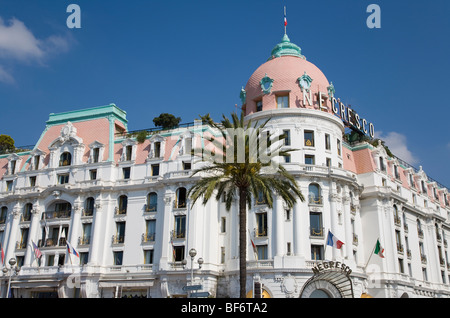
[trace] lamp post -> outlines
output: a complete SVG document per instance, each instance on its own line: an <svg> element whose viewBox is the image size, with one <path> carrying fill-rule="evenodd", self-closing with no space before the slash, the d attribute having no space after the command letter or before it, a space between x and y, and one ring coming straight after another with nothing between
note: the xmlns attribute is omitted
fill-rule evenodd
<svg viewBox="0 0 450 318"><path fill-rule="evenodd" d="M5 298L8 298L9 296L11 282L11 278L14 272L17 275L20 270L20 268L14 265L17 263L15 258L11 258L9 261L10 268L9 269L5 266L2 270L5 276L6 275L7 275L9 271L8 285Z"/></svg>

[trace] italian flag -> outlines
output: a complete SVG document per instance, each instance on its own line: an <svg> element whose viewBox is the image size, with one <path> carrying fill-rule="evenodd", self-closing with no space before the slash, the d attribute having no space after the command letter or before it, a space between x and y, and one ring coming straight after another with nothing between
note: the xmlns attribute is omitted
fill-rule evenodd
<svg viewBox="0 0 450 318"><path fill-rule="evenodd" d="M381 245L378 239L374 250L374 254L376 254L382 258L384 258L383 252L384 254L384 249Z"/></svg>

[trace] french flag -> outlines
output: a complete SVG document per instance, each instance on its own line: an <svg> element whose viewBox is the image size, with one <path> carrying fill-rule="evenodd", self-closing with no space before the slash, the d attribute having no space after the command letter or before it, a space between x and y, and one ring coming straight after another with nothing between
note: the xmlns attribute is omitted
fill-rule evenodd
<svg viewBox="0 0 450 318"><path fill-rule="evenodd" d="M338 249L339 249L345 244L341 241L329 231L328 232L327 245L334 247Z"/></svg>
<svg viewBox="0 0 450 318"><path fill-rule="evenodd" d="M68 252L70 253L68 254L72 254L78 257L79 257L79 256L78 252L74 249L72 245L67 241L66 243Z"/></svg>

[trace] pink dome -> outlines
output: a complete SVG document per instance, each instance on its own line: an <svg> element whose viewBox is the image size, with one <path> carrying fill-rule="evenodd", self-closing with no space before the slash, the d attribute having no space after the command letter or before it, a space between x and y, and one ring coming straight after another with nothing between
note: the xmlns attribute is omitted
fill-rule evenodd
<svg viewBox="0 0 450 318"><path fill-rule="evenodd" d="M332 113L328 90L332 88L322 71L313 64L309 62L302 56L285 55L277 57L273 55L272 58L258 68L252 75L248 81L245 88L246 97L245 102L245 115L251 114L257 111L257 103L262 101L262 108L258 110L268 110L277 108L277 97L284 96L289 96L283 100L291 108L305 108L320 109L319 97L322 102L322 110ZM262 87L263 77L267 83L265 92ZM270 82L272 85L269 90Z"/></svg>

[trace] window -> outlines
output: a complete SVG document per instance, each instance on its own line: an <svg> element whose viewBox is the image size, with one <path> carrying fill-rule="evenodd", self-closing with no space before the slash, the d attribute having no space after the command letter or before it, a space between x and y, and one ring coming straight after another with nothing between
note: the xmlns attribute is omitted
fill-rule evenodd
<svg viewBox="0 0 450 318"><path fill-rule="evenodd" d="M36 185L36 176L31 176L30 178L29 176L30 187L35 187Z"/></svg>
<svg viewBox="0 0 450 318"><path fill-rule="evenodd" d="M86 199L85 204L84 210L83 212L83 216L92 216L94 212L95 199L92 197L90 197Z"/></svg>
<svg viewBox="0 0 450 318"><path fill-rule="evenodd" d="M289 97L287 96L277 96L277 108L289 108Z"/></svg>
<svg viewBox="0 0 450 318"><path fill-rule="evenodd" d="M323 260L323 246L321 245L311 245L311 260Z"/></svg>
<svg viewBox="0 0 450 318"><path fill-rule="evenodd" d="M158 176L159 174L160 165L158 164L152 164L151 167L151 176Z"/></svg>
<svg viewBox="0 0 450 318"><path fill-rule="evenodd" d="M221 217L221 233L226 233L226 217Z"/></svg>
<svg viewBox="0 0 450 318"><path fill-rule="evenodd" d="M15 174L16 170L16 160L11 160L10 164L11 166L11 174Z"/></svg>
<svg viewBox="0 0 450 318"><path fill-rule="evenodd" d="M191 162L183 162L183 170L191 170Z"/></svg>
<svg viewBox="0 0 450 318"><path fill-rule="evenodd" d="M186 188L182 187L181 187L177 189L176 194L175 208L186 208L186 202L187 196L186 198L187 193Z"/></svg>
<svg viewBox="0 0 450 318"><path fill-rule="evenodd" d="M404 273L404 270L403 259L399 258L398 261L399 267L399 271L400 273Z"/></svg>
<svg viewBox="0 0 450 318"><path fill-rule="evenodd" d="M147 194L147 202L145 210L145 212L156 212L157 210L157 194L154 192Z"/></svg>
<svg viewBox="0 0 450 318"><path fill-rule="evenodd" d="M291 155L287 154L289 155L285 155L283 156L284 158L284 162L286 163L290 163L291 161Z"/></svg>
<svg viewBox="0 0 450 318"><path fill-rule="evenodd" d="M117 214L126 214L127 212L127 204L128 200L126 195L123 195L119 197L118 202L119 206L118 209Z"/></svg>
<svg viewBox="0 0 450 318"><path fill-rule="evenodd" d="M326 158L326 165L327 167L331 167L332 166L331 159L332 158Z"/></svg>
<svg viewBox="0 0 450 318"><path fill-rule="evenodd" d="M86 223L82 224L82 235L80 244L86 245L90 244L91 234L92 223Z"/></svg>
<svg viewBox="0 0 450 318"><path fill-rule="evenodd" d="M93 170L89 170L90 180L96 180L97 178L97 170L95 169L91 169Z"/></svg>
<svg viewBox="0 0 450 318"><path fill-rule="evenodd" d="M131 168L129 167L124 168L122 169L123 173L123 179L128 179L130 178L130 174Z"/></svg>
<svg viewBox="0 0 450 318"><path fill-rule="evenodd" d="M22 229L21 230L21 239L19 243L18 248L23 249L25 249L27 246L28 236L29 232L29 228L24 228Z"/></svg>
<svg viewBox="0 0 450 318"><path fill-rule="evenodd" d="M124 222L116 222L116 235L114 240L114 244L124 243L125 235L125 229L126 223Z"/></svg>
<svg viewBox="0 0 450 318"><path fill-rule="evenodd" d="M173 249L174 261L177 262L181 262L184 258L185 251L185 247L183 246L174 246Z"/></svg>
<svg viewBox="0 0 450 318"><path fill-rule="evenodd" d="M257 224L256 232L256 236L259 237L266 236L268 235L267 230L267 213L256 213L256 226Z"/></svg>
<svg viewBox="0 0 450 318"><path fill-rule="evenodd" d="M93 158L92 156L93 163L95 163L99 162L99 155L100 149L98 148L94 148L93 151Z"/></svg>
<svg viewBox="0 0 450 318"><path fill-rule="evenodd" d="M265 199L262 191L260 191L258 192L258 196L255 200L255 205L262 205L267 204L266 199Z"/></svg>
<svg viewBox="0 0 450 318"><path fill-rule="evenodd" d="M11 190L12 192L13 185L13 181L6 181L6 191L10 192Z"/></svg>
<svg viewBox="0 0 450 318"><path fill-rule="evenodd" d="M34 156L34 170L38 170L39 169L40 157L41 156L36 155L38 156Z"/></svg>
<svg viewBox="0 0 450 318"><path fill-rule="evenodd" d="M309 200L309 204L322 204L323 202L322 203L321 189L319 185L315 183L311 183L309 186L309 192L308 196Z"/></svg>
<svg viewBox="0 0 450 318"><path fill-rule="evenodd" d="M379 161L380 169L381 171L386 172L386 166L385 166L383 157L379 157Z"/></svg>
<svg viewBox="0 0 450 318"><path fill-rule="evenodd" d="M222 246L221 249L221 264L224 264L225 262L225 255L226 257L225 252L226 252L225 247Z"/></svg>
<svg viewBox="0 0 450 318"><path fill-rule="evenodd" d="M71 165L72 156L71 155L69 152L65 152L61 154L60 159L59 166L67 166Z"/></svg>
<svg viewBox="0 0 450 318"><path fill-rule="evenodd" d="M283 130L283 135L285 136L284 139L284 144L285 146L289 146L291 145L290 130Z"/></svg>
<svg viewBox="0 0 450 318"><path fill-rule="evenodd" d="M161 157L161 142L155 142L154 144L154 148L155 158L157 158Z"/></svg>
<svg viewBox="0 0 450 318"><path fill-rule="evenodd" d="M315 156L313 155L305 155L305 164L310 165L314 165L315 163Z"/></svg>
<svg viewBox="0 0 450 318"><path fill-rule="evenodd" d="M152 250L144 250L144 264L153 264L153 259L154 251Z"/></svg>
<svg viewBox="0 0 450 318"><path fill-rule="evenodd" d="M310 147L314 147L314 131L305 130L304 133L304 145Z"/></svg>
<svg viewBox="0 0 450 318"><path fill-rule="evenodd" d="M398 165L394 165L394 175L396 179L400 179L400 177L398 169Z"/></svg>
<svg viewBox="0 0 450 318"><path fill-rule="evenodd" d="M5 206L3 206L0 211L0 224L4 224L6 221L7 216L8 212L8 208ZM1 244L1 239L0 242Z"/></svg>
<svg viewBox="0 0 450 318"><path fill-rule="evenodd" d="M132 160L132 154L133 146L129 145L128 146L127 145L125 149L126 151L125 160L128 161Z"/></svg>
<svg viewBox="0 0 450 318"><path fill-rule="evenodd" d="M89 252L81 252L79 253L80 257L80 265L86 265L88 263L89 257Z"/></svg>
<svg viewBox="0 0 450 318"><path fill-rule="evenodd" d="M113 259L114 265L119 266L121 266L123 261L123 251L115 251L117 252L113 252Z"/></svg>
<svg viewBox="0 0 450 318"><path fill-rule="evenodd" d="M33 206L31 203L27 203L24 207L22 217L22 221L30 221L31 219L31 213Z"/></svg>
<svg viewBox="0 0 450 318"><path fill-rule="evenodd" d="M310 212L310 236L319 237L323 237L324 233L323 234L322 217L322 213L318 212Z"/></svg>
<svg viewBox="0 0 450 318"><path fill-rule="evenodd" d="M67 184L69 181L69 174L59 174L57 175L58 179L58 184Z"/></svg>
<svg viewBox="0 0 450 318"><path fill-rule="evenodd" d="M337 152L340 157L341 155L341 142L338 138L337 140Z"/></svg>
<svg viewBox="0 0 450 318"><path fill-rule="evenodd" d="M329 136L329 134L325 134L325 149L327 150L331 150L330 134Z"/></svg>
<svg viewBox="0 0 450 318"><path fill-rule="evenodd" d="M263 105L262 100L258 100L260 101L256 101L256 112L258 112L262 111Z"/></svg>
<svg viewBox="0 0 450 318"><path fill-rule="evenodd" d="M264 260L268 259L268 246L266 245L257 245L256 248L257 250L258 260Z"/></svg>
<svg viewBox="0 0 450 318"><path fill-rule="evenodd" d="M156 233L156 220L147 220L146 223L146 231L144 239L145 237L145 242L153 242L155 241Z"/></svg>
<svg viewBox="0 0 450 318"><path fill-rule="evenodd" d="M175 222L174 237L177 238L185 238L186 230L186 216L182 215L184 216L175 216Z"/></svg>

